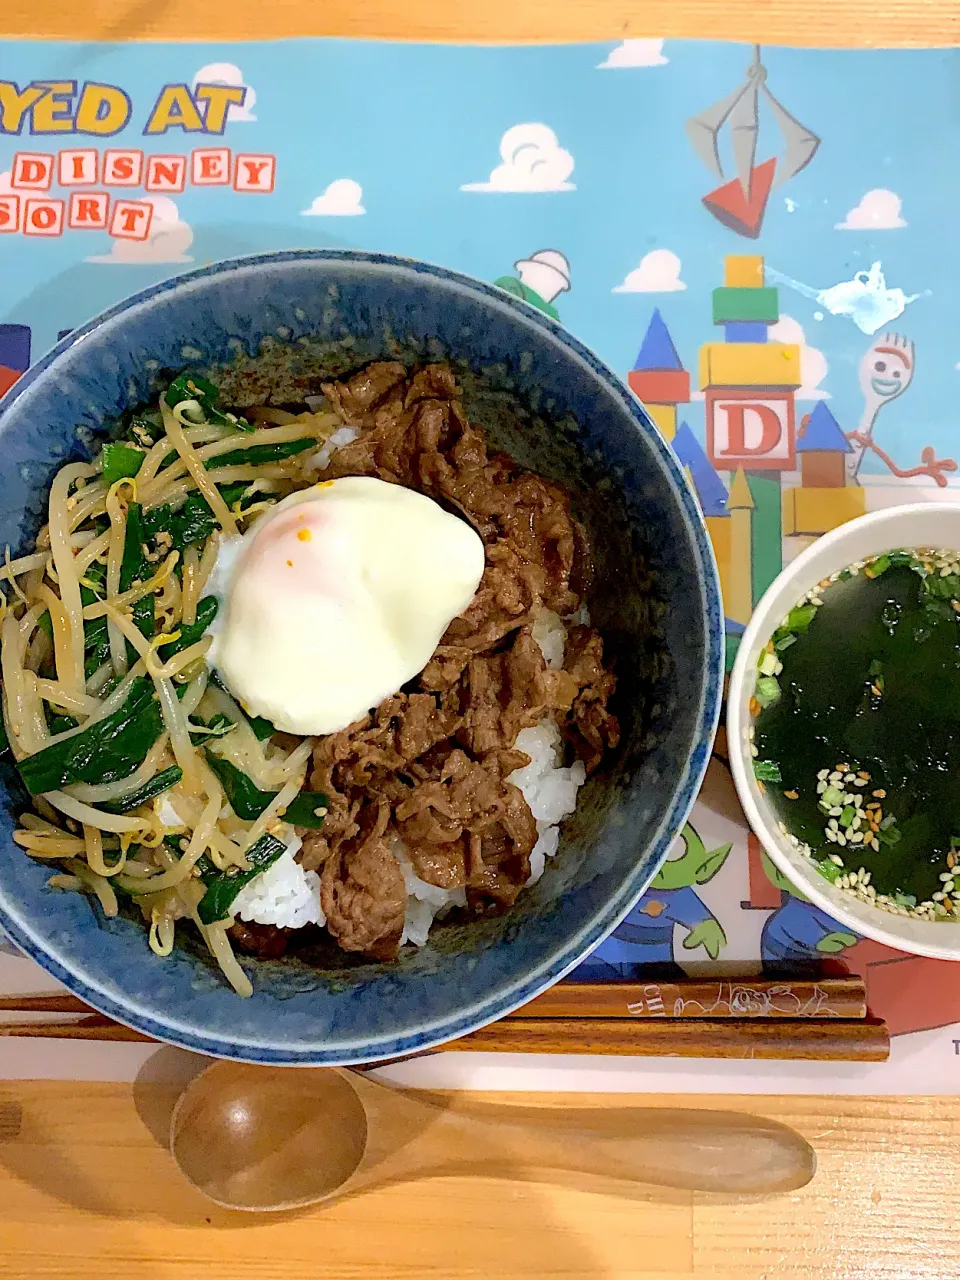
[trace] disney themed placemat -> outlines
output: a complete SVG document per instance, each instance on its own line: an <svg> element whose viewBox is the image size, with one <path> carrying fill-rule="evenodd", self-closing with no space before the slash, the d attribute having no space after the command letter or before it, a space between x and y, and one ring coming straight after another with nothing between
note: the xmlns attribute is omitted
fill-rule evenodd
<svg viewBox="0 0 960 1280"><path fill-rule="evenodd" d="M782 566L819 535L862 513L906 501L958 500L960 354L956 321L960 260L952 250L960 193L960 120L954 110L960 51L828 51L641 39L610 45L480 48L321 40L215 45L6 43L0 90L0 392L66 331L124 296L186 268L237 254L295 246L357 247L425 258L495 283L564 323L630 382L695 486L720 566L729 666L754 604ZM588 979L839 968L866 976L869 1003L896 1036L889 1064L865 1066L630 1061L527 1061L451 1054L394 1069L413 1082L519 1087L950 1092L960 1080L960 966L903 955L853 935L800 896L763 857L737 806L721 739L700 798L668 862L624 924L577 971ZM126 1076L149 1048L20 1042L3 1046L0 1074ZM21 956L0 955L0 990L48 990L52 983Z"/></svg>

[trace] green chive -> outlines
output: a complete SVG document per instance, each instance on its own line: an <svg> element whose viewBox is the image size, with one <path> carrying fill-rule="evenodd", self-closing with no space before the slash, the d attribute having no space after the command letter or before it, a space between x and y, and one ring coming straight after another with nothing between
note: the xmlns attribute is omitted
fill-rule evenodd
<svg viewBox="0 0 960 1280"><path fill-rule="evenodd" d="M244 872L235 871L215 873L205 880L207 886L206 891L197 908L200 921L206 925L228 917L232 903L242 888L258 875L267 869L285 852L287 846L266 832L245 852L250 869Z"/></svg>
<svg viewBox="0 0 960 1280"><path fill-rule="evenodd" d="M198 405L205 421L211 423L228 426L241 431L251 431L255 428L242 417L224 412L217 407L220 397L219 388L211 382L197 375L183 374L173 381L165 394L164 399L168 406L175 408L186 402L193 401Z"/></svg>
<svg viewBox="0 0 960 1280"><path fill-rule="evenodd" d="M816 862L817 869L822 876L832 883L836 881L843 873L844 869L837 866L830 858L826 858Z"/></svg>
<svg viewBox="0 0 960 1280"><path fill-rule="evenodd" d="M873 577L881 576L891 565L891 559L889 555L881 555L869 565L870 570Z"/></svg>
<svg viewBox="0 0 960 1280"><path fill-rule="evenodd" d="M753 768L755 777L758 781L771 782L778 782L782 781L780 769L777 763L773 761L768 761L754 760Z"/></svg>
<svg viewBox="0 0 960 1280"><path fill-rule="evenodd" d="M785 625L788 630L797 634L802 634L807 631L817 612L817 606L813 604L808 604L791 609Z"/></svg>
<svg viewBox="0 0 960 1280"><path fill-rule="evenodd" d="M105 483L110 486L120 479L135 477L143 464L146 455L143 450L123 442L108 442L102 448L102 472Z"/></svg>
<svg viewBox="0 0 960 1280"><path fill-rule="evenodd" d="M120 800L100 803L100 808L109 813L122 815L146 803L177 784L182 778L182 771L179 766L173 765L157 774L139 788Z"/></svg>
<svg viewBox="0 0 960 1280"><path fill-rule="evenodd" d="M757 681L755 695L762 708L766 707L777 701L781 694L780 686L776 678L772 676L761 676Z"/></svg>

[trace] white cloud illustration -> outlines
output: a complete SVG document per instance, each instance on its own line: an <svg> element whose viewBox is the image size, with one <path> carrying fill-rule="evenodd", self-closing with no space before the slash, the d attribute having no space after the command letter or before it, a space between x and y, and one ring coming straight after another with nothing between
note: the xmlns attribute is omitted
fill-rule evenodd
<svg viewBox="0 0 960 1280"><path fill-rule="evenodd" d="M301 211L302 216L353 216L365 214L366 210L362 204L362 186L352 179L340 178L330 183L321 195L314 198L309 208Z"/></svg>
<svg viewBox="0 0 960 1280"><path fill-rule="evenodd" d="M184 263L194 261L186 251L193 242L194 234L189 224L181 221L176 203L167 196L144 196L142 201L153 205L153 215L147 239L142 241L123 239L113 239L110 254L89 256L87 262L125 265L144 264Z"/></svg>
<svg viewBox="0 0 960 1280"><path fill-rule="evenodd" d="M22 194L24 193L15 191L12 185L12 170L7 170L0 173L0 194Z"/></svg>
<svg viewBox="0 0 960 1280"><path fill-rule="evenodd" d="M574 190L576 185L567 181L574 168L574 157L560 146L556 135L552 129L540 122L514 125L503 134L500 145L500 153L503 162L492 171L488 181L463 184L460 190L479 192L553 192Z"/></svg>
<svg viewBox="0 0 960 1280"><path fill-rule="evenodd" d="M777 323L768 329L768 339L773 342L797 344L800 348L801 385L796 394L797 400L822 400L830 398L829 393L821 389L819 385L828 373L828 362L822 351L807 344L803 328L798 321L789 315L781 314Z"/></svg>
<svg viewBox="0 0 960 1280"><path fill-rule="evenodd" d="M231 123L256 121L257 117L252 112L258 98L253 88L245 83L242 71L236 65L228 63L213 63L200 68L193 77L192 86L195 90L198 83L211 84L246 88L246 93L243 104L231 104L228 109L227 122Z"/></svg>
<svg viewBox="0 0 960 1280"><path fill-rule="evenodd" d="M597 65L597 69L617 69L649 67L668 64L669 59L662 54L664 39L641 38L625 40L619 45L612 49L605 60Z"/></svg>
<svg viewBox="0 0 960 1280"><path fill-rule="evenodd" d="M630 271L622 283L614 287L613 293L656 293L675 292L685 290L687 286L681 279L681 260L676 254L664 248L649 251L642 259L638 267Z"/></svg>
<svg viewBox="0 0 960 1280"><path fill-rule="evenodd" d="M908 225L901 215L901 199L895 192L880 187L866 192L857 206L849 210L844 221L835 224L835 229L850 230L886 230L903 228Z"/></svg>

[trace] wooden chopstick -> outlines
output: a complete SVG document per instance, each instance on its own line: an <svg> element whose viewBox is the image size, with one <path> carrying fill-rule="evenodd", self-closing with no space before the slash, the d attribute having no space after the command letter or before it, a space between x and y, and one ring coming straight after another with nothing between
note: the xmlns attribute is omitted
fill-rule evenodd
<svg viewBox="0 0 960 1280"><path fill-rule="evenodd" d="M145 1043L159 1043L151 1037L100 1015L69 1022L28 1022L24 1023L0 1022L0 1037L48 1038L93 1041L127 1041Z"/></svg>
<svg viewBox="0 0 960 1280"><path fill-rule="evenodd" d="M647 981L603 983L561 982L507 1016L513 1019L565 1017L588 1018L816 1018L865 1019L867 1012L865 986L861 977L845 976L808 981L802 980L755 978L737 979L686 979L674 982ZM67 993L58 994L0 996L0 1011L88 1014L95 1012L79 998Z"/></svg>
<svg viewBox="0 0 960 1280"><path fill-rule="evenodd" d="M95 1012L91 1007L72 994L57 994L44 995L16 995L0 996L0 1011L91 1014Z"/></svg>
<svg viewBox="0 0 960 1280"><path fill-rule="evenodd" d="M884 1023L848 1019L711 1019L530 1018L506 1019L444 1045L440 1051L576 1054L710 1058L853 1061L884 1061L889 1055L889 1033ZM0 1023L0 1036L107 1041L151 1042L151 1037L96 1015L69 1023Z"/></svg>
<svg viewBox="0 0 960 1280"><path fill-rule="evenodd" d="M621 1018L529 1018L505 1019L442 1046L445 1051L576 1054L753 1059L859 1061L885 1061L889 1055L889 1034L886 1024L864 1020L762 1019L653 1019L633 1021Z"/></svg>
<svg viewBox="0 0 960 1280"><path fill-rule="evenodd" d="M867 1013L865 984L859 976L845 976L818 980L799 980L758 978L736 979L685 979L673 982L648 981L603 983L561 982L507 1016L513 1019L569 1017L586 1018L677 1018L864 1019Z"/></svg>

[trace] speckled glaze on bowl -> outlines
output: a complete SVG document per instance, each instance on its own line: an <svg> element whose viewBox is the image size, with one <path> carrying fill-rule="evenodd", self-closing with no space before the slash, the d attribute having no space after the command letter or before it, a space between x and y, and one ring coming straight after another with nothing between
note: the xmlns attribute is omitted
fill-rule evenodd
<svg viewBox="0 0 960 1280"><path fill-rule="evenodd" d="M0 546L27 547L44 518L46 491L58 466L84 451L124 407L150 398L164 369L206 371L233 361L277 371L281 364L303 374L347 372L373 357L450 358L464 374L468 411L517 459L568 485L597 550L598 569L589 607L617 665L623 742L582 793L583 804L566 827L559 854L540 881L505 918L436 930L427 948L406 951L396 966L343 962L319 969L298 961L250 964L256 994L244 1001L232 993L198 947L189 946L163 961L149 952L141 923L122 917L106 922L84 896L47 889L49 867L28 859L10 839L23 794L10 765L5 766L0 831L0 925L23 950L95 1008L154 1037L200 1052L254 1062L311 1065L368 1062L425 1049L493 1021L563 976L618 923L650 882L690 809L705 768L719 709L722 674L721 616L715 566L699 511L674 458L639 404L610 370L559 325L490 286L430 265L355 251L289 251L216 264L151 287L76 330L27 373L0 403Z"/></svg>

